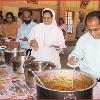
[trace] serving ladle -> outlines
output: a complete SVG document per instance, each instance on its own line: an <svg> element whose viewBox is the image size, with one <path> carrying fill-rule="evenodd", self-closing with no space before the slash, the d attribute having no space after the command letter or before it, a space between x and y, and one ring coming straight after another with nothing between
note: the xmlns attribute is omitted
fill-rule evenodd
<svg viewBox="0 0 100 100"><path fill-rule="evenodd" d="M66 64L70 67L73 68L73 72L72 83L72 88L74 88L74 84L75 76L76 67L80 66L79 65L79 61L77 62L73 65L72 65L68 63ZM75 59L77 60L76 56Z"/></svg>
<svg viewBox="0 0 100 100"><path fill-rule="evenodd" d="M30 69L29 69L38 81L44 88L45 86L41 80L40 79L35 72ZM25 62L28 58L30 53L28 51L27 57L26 55ZM47 62L46 67L48 64Z"/></svg>
<svg viewBox="0 0 100 100"><path fill-rule="evenodd" d="M45 86L43 83L34 71L31 71L32 73L38 81L44 88Z"/></svg>

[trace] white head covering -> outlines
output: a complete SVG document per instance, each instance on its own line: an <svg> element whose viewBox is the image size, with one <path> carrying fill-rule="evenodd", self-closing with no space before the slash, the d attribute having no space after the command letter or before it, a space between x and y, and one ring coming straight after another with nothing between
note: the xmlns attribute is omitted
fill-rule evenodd
<svg viewBox="0 0 100 100"><path fill-rule="evenodd" d="M45 8L42 12L42 15L44 11L47 10L51 11L53 15L52 25L56 25L57 27L57 24L55 18L55 14L54 10L53 10L49 8Z"/></svg>
<svg viewBox="0 0 100 100"><path fill-rule="evenodd" d="M27 40L31 40L35 39L37 42L39 47L38 49L34 51L34 48L32 54L36 59L34 60L45 61L49 61L54 63L57 67L58 68L60 69L61 67L59 53L56 49L56 48L50 46L52 45L59 46L60 49L61 47L61 49L66 47L65 44L63 34L60 28L57 26L55 18L55 12L52 10L48 8L44 9L43 11L47 10L51 11L53 16L52 21L53 22L49 25L44 24L46 23L41 23L35 26L34 26L29 35L29 39ZM43 12L42 13L43 15Z"/></svg>

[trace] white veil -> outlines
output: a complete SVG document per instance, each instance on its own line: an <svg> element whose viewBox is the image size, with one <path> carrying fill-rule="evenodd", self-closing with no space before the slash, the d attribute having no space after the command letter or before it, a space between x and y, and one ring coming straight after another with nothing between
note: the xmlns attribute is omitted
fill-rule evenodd
<svg viewBox="0 0 100 100"><path fill-rule="evenodd" d="M53 15L52 25L58 26L57 25L55 17L55 11L49 8L45 8L42 12L42 15L44 11L47 10L51 11Z"/></svg>

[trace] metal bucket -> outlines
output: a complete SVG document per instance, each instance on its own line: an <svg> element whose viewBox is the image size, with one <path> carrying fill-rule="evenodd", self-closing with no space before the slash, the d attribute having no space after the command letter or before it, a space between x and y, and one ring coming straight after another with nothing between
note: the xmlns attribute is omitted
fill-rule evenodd
<svg viewBox="0 0 100 100"><path fill-rule="evenodd" d="M26 60L26 56L17 56L13 58L12 59L13 66L12 67L13 71L21 74L22 72L24 75L24 65L25 63L33 61L35 58L31 56L29 56Z"/></svg>
<svg viewBox="0 0 100 100"><path fill-rule="evenodd" d="M12 64L12 58L16 57L17 56L21 56L25 55L25 50L21 50L13 49L11 50L6 50L4 51L5 63L9 65Z"/></svg>

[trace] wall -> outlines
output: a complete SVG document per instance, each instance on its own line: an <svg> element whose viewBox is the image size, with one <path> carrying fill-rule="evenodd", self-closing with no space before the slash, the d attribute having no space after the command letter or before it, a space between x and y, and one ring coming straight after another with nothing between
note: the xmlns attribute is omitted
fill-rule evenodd
<svg viewBox="0 0 100 100"><path fill-rule="evenodd" d="M81 9L80 6L81 1L80 3L81 0L75 0L77 1L71 0L73 1L69 0L68 1L66 0L66 4L65 1L61 1L60 4L60 9L59 7L60 11L59 9L60 15L60 17L65 18L65 12L68 11L74 11L75 12L74 23L74 32L75 30L74 34L68 34L66 38L67 41L71 41L75 40L75 36L76 32L75 34L76 30L76 26L79 20L79 11L81 11L85 13L86 14L91 11L94 10L98 10L99 9L100 1L98 0L90 0L90 2L86 8L87 9Z"/></svg>
<svg viewBox="0 0 100 100"><path fill-rule="evenodd" d="M6 12L11 11L13 12L16 17L19 9L19 8L26 7L34 9L41 8L50 8L55 9L57 14L57 18L61 17L64 18L65 16L65 11L73 11L75 12L74 23L74 31L76 28L76 26L79 20L78 19L78 15L79 13L77 12L82 11L86 13L88 13L90 11L94 10L98 10L100 7L99 8L100 4L100 1L98 0L90 0L90 2L87 7L86 9L81 9L80 6L80 1L82 0L59 0L61 1L57 0L47 0L49 1L43 0L45 1L41 0L38 0L38 4L31 3L27 3L27 1L25 0L18 0L14 1L16 0L12 1L14 0L11 1L11 0L8 2L7 2L8 0L7 0L2 1L4 0L0 1L0 10L4 11L3 12L4 17L6 13ZM71 39L71 41L75 40L75 33L73 34L68 35L68 36L67 40L70 41Z"/></svg>
<svg viewBox="0 0 100 100"><path fill-rule="evenodd" d="M20 8L16 7L4 6L3 9L3 15L5 16L7 12L12 11L10 12L14 12L12 13L17 16L18 14L19 9Z"/></svg>
<svg viewBox="0 0 100 100"><path fill-rule="evenodd" d="M3 11L3 14L5 16L5 14L7 11L12 11L15 12L16 9L22 8L22 7L28 7L28 8L36 9L36 8L46 8L46 7L53 8L53 9L57 9L57 2L53 0L46 2L42 0L42 1L40 0L40 1L38 1L38 4L34 4L34 3L27 3L27 1L26 0L16 0L16 1L9 1L8 3L7 0L4 1L0 1L0 8ZM12 9L15 9L15 10L12 10ZM16 16L17 14L15 13ZM12 8L13 7L13 8ZM17 11L16 11L17 12Z"/></svg>

